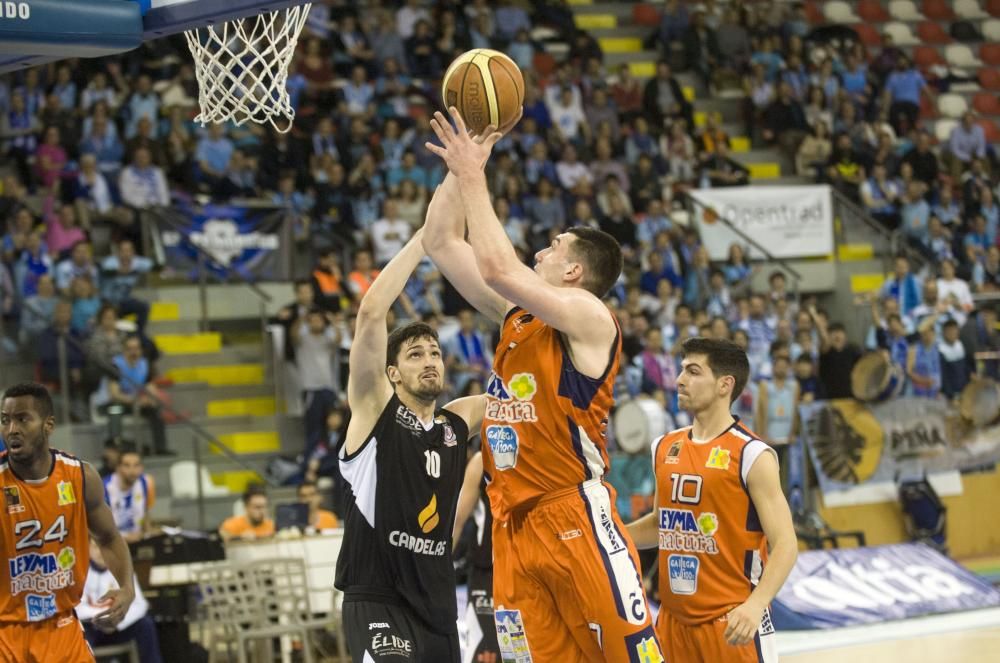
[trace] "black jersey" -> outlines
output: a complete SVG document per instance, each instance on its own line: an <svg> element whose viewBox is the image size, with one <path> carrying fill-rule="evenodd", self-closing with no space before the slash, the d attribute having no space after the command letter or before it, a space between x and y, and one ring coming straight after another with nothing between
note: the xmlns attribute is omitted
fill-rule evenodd
<svg viewBox="0 0 1000 663"><path fill-rule="evenodd" d="M432 426L428 431L414 413L393 394L364 444L351 455L341 454L339 467L348 487L345 506L345 533L336 571L336 587L345 592L345 599L398 602L409 606L435 630L445 634L455 629L457 613L451 544L457 500L465 469L468 426L462 418L444 409L436 410Z"/></svg>
<svg viewBox="0 0 1000 663"><path fill-rule="evenodd" d="M479 569L492 569L493 563L492 531L493 521L489 498L486 492L487 483L485 477L480 481L479 496L473 514L474 521L476 528L476 535L475 544L470 552L470 563Z"/></svg>

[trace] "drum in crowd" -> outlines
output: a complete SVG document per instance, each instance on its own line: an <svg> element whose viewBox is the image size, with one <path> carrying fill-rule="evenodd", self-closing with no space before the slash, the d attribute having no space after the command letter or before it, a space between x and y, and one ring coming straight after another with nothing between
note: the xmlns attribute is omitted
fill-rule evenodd
<svg viewBox="0 0 1000 663"><path fill-rule="evenodd" d="M892 362L887 353L880 351L873 351L863 356L855 365L851 374L851 390L855 399L868 403L878 403L886 401L901 395L905 382L905 375L902 367Z"/></svg>
<svg viewBox="0 0 1000 663"><path fill-rule="evenodd" d="M612 415L614 437L620 451L631 454L648 453L652 440L673 429L673 421L662 405L652 398L639 397L619 404Z"/></svg>

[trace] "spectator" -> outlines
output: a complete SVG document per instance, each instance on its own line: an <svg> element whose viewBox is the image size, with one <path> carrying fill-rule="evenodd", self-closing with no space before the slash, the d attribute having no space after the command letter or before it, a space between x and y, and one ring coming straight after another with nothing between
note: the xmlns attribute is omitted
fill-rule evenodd
<svg viewBox="0 0 1000 663"><path fill-rule="evenodd" d="M819 398L820 387L819 382L815 374L815 367L813 358L807 353L802 353L795 359L795 377L799 395L798 402L803 403L809 403Z"/></svg>
<svg viewBox="0 0 1000 663"><path fill-rule="evenodd" d="M456 393L461 393L469 381L484 382L488 376L492 367L493 355L490 340L478 327L476 311L464 307L457 314L459 328L456 334L444 343L444 349L450 376Z"/></svg>
<svg viewBox="0 0 1000 663"><path fill-rule="evenodd" d="M973 283L977 292L995 292L1000 290L1000 247L996 246L992 246L988 249L985 261L976 263L973 269Z"/></svg>
<svg viewBox="0 0 1000 663"><path fill-rule="evenodd" d="M149 150L152 163L161 168L168 166L168 158L162 142L156 138L156 125L155 120L143 115L137 122L135 134L125 142L126 153L134 156L137 149L143 147ZM185 158L187 153L187 145L184 146Z"/></svg>
<svg viewBox="0 0 1000 663"><path fill-rule="evenodd" d="M902 194L896 182L888 177L885 165L881 163L877 163L873 166L871 176L861 184L860 191L861 201L872 216L890 230L894 230L900 226L900 216L898 206Z"/></svg>
<svg viewBox="0 0 1000 663"><path fill-rule="evenodd" d="M397 30L388 10L379 8L372 15L373 19L369 25L368 35L372 53L372 60L377 70L383 70L388 62L393 61L397 66L405 61L405 49L402 36ZM417 11L427 11L421 8Z"/></svg>
<svg viewBox="0 0 1000 663"><path fill-rule="evenodd" d="M852 398L851 383L851 373L855 364L861 357L861 350L848 340L845 328L841 323L835 322L828 325L824 319L820 317L814 307L810 307L809 312L817 328L821 340L818 375L823 397L829 399Z"/></svg>
<svg viewBox="0 0 1000 663"><path fill-rule="evenodd" d="M125 335L118 327L119 318L113 306L106 303L101 306L96 316L96 325L85 346L88 361L88 371L92 371L93 375L88 376L88 384L99 384L101 376L106 367L111 366L115 356L123 354Z"/></svg>
<svg viewBox="0 0 1000 663"><path fill-rule="evenodd" d="M111 362L118 374L103 379L96 401L100 410L105 413L111 405L122 406L126 411L138 413L148 422L152 436L152 455L163 456L175 454L167 448L166 428L159 408L165 397L157 386L152 382L153 374L149 360L143 356L142 340L136 333L125 338L123 345L123 353L114 357Z"/></svg>
<svg viewBox="0 0 1000 663"><path fill-rule="evenodd" d="M333 512L320 508L322 497L315 482L306 480L299 484L296 491L298 501L309 506L308 526L314 530L321 531L339 528L339 522Z"/></svg>
<svg viewBox="0 0 1000 663"><path fill-rule="evenodd" d="M947 319L943 325L943 337L938 343L938 351L940 359L941 393L950 401L956 400L972 378L972 373L965 347L959 337L960 328L958 323L952 319Z"/></svg>
<svg viewBox="0 0 1000 663"><path fill-rule="evenodd" d="M69 204L61 204L56 212L52 214L51 207L56 203L52 198L48 198L44 204L47 209L46 214L47 233L45 240L46 247L52 256L58 260L70 253L72 247L82 242L86 242L87 236L83 229L79 226L75 207Z"/></svg>
<svg viewBox="0 0 1000 663"><path fill-rule="evenodd" d="M707 89L712 90L715 80L715 71L721 56L715 30L706 24L706 16L703 9L699 8L692 13L690 26L684 32L682 39L685 58L687 62L701 78Z"/></svg>
<svg viewBox="0 0 1000 663"><path fill-rule="evenodd" d="M669 128L669 132L665 132L660 140L660 153L668 160L670 177L678 188L683 190L696 179L697 153L694 142L689 134L683 121L678 120L672 123Z"/></svg>
<svg viewBox="0 0 1000 663"><path fill-rule="evenodd" d="M714 268L710 271L709 284L710 291L708 296L708 300L705 310L708 315L714 317L729 318L733 306L732 299L728 285L727 286L725 275L721 269Z"/></svg>
<svg viewBox="0 0 1000 663"><path fill-rule="evenodd" d="M808 89L806 103L804 110L806 121L810 130L814 129L821 123L829 126L833 126L833 115L827 102L826 94L821 87L812 84Z"/></svg>
<svg viewBox="0 0 1000 663"><path fill-rule="evenodd" d="M642 155L646 155L657 164L662 164L658 141L650 133L646 118L640 116L634 119L632 130L625 140L625 158L629 166L635 166Z"/></svg>
<svg viewBox="0 0 1000 663"><path fill-rule="evenodd" d="M60 385L59 346L61 337L65 342L66 360L70 384L67 389L73 401L71 405L75 417L87 408L81 402L80 387L83 381L84 355L81 350L83 338L71 329L70 324L72 317L72 303L65 299L59 299L55 305L51 325L35 337L36 351L38 359L38 372L41 383Z"/></svg>
<svg viewBox="0 0 1000 663"><path fill-rule="evenodd" d="M668 45L675 41L681 41L689 27L690 23L690 17L685 3L678 0L668 0L664 8L662 16L659 36L662 43Z"/></svg>
<svg viewBox="0 0 1000 663"><path fill-rule="evenodd" d="M793 98L791 87L786 83L779 83L778 88L778 97L766 109L764 113L764 127L761 133L763 140L770 143L776 143L790 158L794 158L800 144L804 139L809 129L804 112L800 104Z"/></svg>
<svg viewBox="0 0 1000 663"><path fill-rule="evenodd" d="M950 228L955 228L961 223L961 210L959 204L954 200L952 187L946 184L941 186L938 195L938 202L932 207L932 214L938 218L944 225Z"/></svg>
<svg viewBox="0 0 1000 663"><path fill-rule="evenodd" d="M556 170L560 185L565 189L572 192L580 190L581 185L586 189L593 184L594 178L588 166L578 160L576 148L571 144L566 144L563 150L562 158L556 165Z"/></svg>
<svg viewBox="0 0 1000 663"><path fill-rule="evenodd" d="M431 16L426 8L422 6L420 0L406 0L403 6L396 11L395 22L396 20L396 33L404 40L411 38L415 32L416 26L419 21L427 21L431 20Z"/></svg>
<svg viewBox="0 0 1000 663"><path fill-rule="evenodd" d="M939 263L940 275L937 280L938 296L938 301L943 302L954 296L961 310L968 312L975 308L968 282L956 276L956 262L952 259L946 259Z"/></svg>
<svg viewBox="0 0 1000 663"><path fill-rule="evenodd" d="M415 78L432 78L440 74L442 63L429 22L422 19L417 21L412 35L405 40L406 51L408 58L408 70Z"/></svg>
<svg viewBox="0 0 1000 663"><path fill-rule="evenodd" d="M899 301L901 315L908 316L914 308L919 305L922 297L922 286L918 278L910 272L910 260L905 254L899 253L894 260L894 273L892 278L886 280L882 290L882 296L891 297Z"/></svg>
<svg viewBox="0 0 1000 663"><path fill-rule="evenodd" d="M725 11L722 21L716 31L716 40L718 47L718 55L721 66L727 70L735 73L743 70L749 61L751 54L751 42L746 29L740 21L738 8L729 5Z"/></svg>
<svg viewBox="0 0 1000 663"><path fill-rule="evenodd" d="M122 200L124 204L134 209L143 210L153 207L167 207L170 203L170 197L164 172L161 168L153 164L150 149L141 146L134 152L132 164L122 169L119 179L119 187Z"/></svg>
<svg viewBox="0 0 1000 663"><path fill-rule="evenodd" d="M950 175L956 181L960 180L963 172L969 169L974 159L985 159L987 145L983 128L975 122L974 114L968 110L963 116L961 122L953 128L948 139L947 148L944 154Z"/></svg>
<svg viewBox="0 0 1000 663"><path fill-rule="evenodd" d="M729 157L728 147L725 142L719 142L713 152L701 164L704 174L708 179L712 187L746 186L749 182L749 169Z"/></svg>
<svg viewBox="0 0 1000 663"><path fill-rule="evenodd" d="M35 154L37 147L37 135L42 128L36 116L28 112L23 95L15 93L11 97L9 109L0 118L0 136L3 140L3 151L16 162L20 179L27 183L32 181L32 174L29 164L29 158Z"/></svg>
<svg viewBox="0 0 1000 663"><path fill-rule="evenodd" d="M65 148L61 145L60 130L55 126L50 126L45 129L43 142L38 147L35 153L35 166L37 180L41 187L51 192L55 192L55 187L59 182L68 161L68 157Z"/></svg>
<svg viewBox="0 0 1000 663"><path fill-rule="evenodd" d="M498 37L505 42L512 40L520 30L532 30L531 21L527 13L521 6L516 4L511 0L501 0L494 14Z"/></svg>
<svg viewBox="0 0 1000 663"><path fill-rule="evenodd" d="M130 240L125 238L118 243L117 255L110 255L101 262L101 273L102 298L116 306L120 317L135 314L139 331L144 331L150 309L148 304L132 296L132 290L145 275L151 271L153 264L150 259L136 255L134 243Z"/></svg>
<svg viewBox="0 0 1000 663"><path fill-rule="evenodd" d="M611 86L610 93L623 121L630 121L643 111L644 95L643 87L632 75L628 64L622 64L619 68L616 82Z"/></svg>
<svg viewBox="0 0 1000 663"><path fill-rule="evenodd" d="M399 216L397 199L390 198L385 201L383 209L383 217L372 225L371 230L372 245L374 250L375 263L380 268L385 266L393 256L399 252L409 239L413 231L413 227Z"/></svg>
<svg viewBox="0 0 1000 663"><path fill-rule="evenodd" d="M829 126L821 121L810 133L806 135L799 147L795 158L796 172L800 175L812 175L819 179L823 168L829 161L832 150Z"/></svg>
<svg viewBox="0 0 1000 663"><path fill-rule="evenodd" d="M225 543L236 539L251 540L272 537L275 533L275 523L268 517L269 507L268 499L264 486L260 484L249 484L243 494L242 498L245 514L227 518L220 527L219 531Z"/></svg>
<svg viewBox="0 0 1000 663"><path fill-rule="evenodd" d="M77 102L78 88L76 83L73 79L73 72L68 64L60 64L56 71L56 79L50 91L50 93L55 95L59 100L60 106L64 109L77 109Z"/></svg>
<svg viewBox="0 0 1000 663"><path fill-rule="evenodd" d="M163 659L160 649L156 624L149 614L149 604L143 594L137 578L133 577L134 597L123 619L109 632L94 626L93 619L107 609L107 593L118 586L104 559L99 546L91 538L89 546L90 567L82 592L82 598L76 609L76 616L83 624L84 634L89 646L95 648L122 644L134 641L138 651L139 659L144 663L162 663Z"/></svg>
<svg viewBox="0 0 1000 663"><path fill-rule="evenodd" d="M83 337L89 336L96 322L96 316L102 304L101 300L97 294L97 288L89 276L78 276L71 282L71 291L73 302L71 328Z"/></svg>
<svg viewBox="0 0 1000 663"><path fill-rule="evenodd" d="M108 108L112 109L117 108L119 101L118 93L114 87L109 83L106 72L98 71L94 75L87 87L82 91L80 101L80 107L81 111L86 112L90 110L92 106L100 102L104 102Z"/></svg>
<svg viewBox="0 0 1000 663"><path fill-rule="evenodd" d="M850 136L846 133L841 133L836 136L833 150L830 155L826 170L827 177L832 184L850 199L854 201L859 201L859 185L866 180L866 168L862 155L854 150Z"/></svg>
<svg viewBox="0 0 1000 663"><path fill-rule="evenodd" d="M84 239L75 243L70 250L69 257L57 263L54 271L56 287L61 294L70 295L70 287L73 280L78 277L83 276L89 277L96 285L99 281L99 270L93 259L93 249L91 244Z"/></svg>
<svg viewBox="0 0 1000 663"><path fill-rule="evenodd" d="M931 148L931 135L925 131L921 131L918 135L916 145L903 156L902 163L911 165L914 177L928 187L933 187L937 182L939 171L938 159Z"/></svg>
<svg viewBox="0 0 1000 663"><path fill-rule="evenodd" d="M14 267L14 277L17 288L23 298L35 294L37 287L37 281L40 276L52 273L53 269L52 259L48 254L43 238L43 230L42 226L36 226L27 234L24 247Z"/></svg>
<svg viewBox="0 0 1000 663"><path fill-rule="evenodd" d="M547 99L548 109L553 125L557 130L561 142L570 142L577 145L582 145L590 137L590 128L578 95L574 96L574 88L566 85L558 93Z"/></svg>
<svg viewBox="0 0 1000 663"><path fill-rule="evenodd" d="M311 447L322 437L326 413L330 407L336 404L336 386L333 367L336 350L340 342L333 314L314 307L297 323L290 326L292 342L295 349L295 362L298 369L302 388L303 405L305 410L304 423L307 445Z"/></svg>
<svg viewBox="0 0 1000 663"><path fill-rule="evenodd" d="M933 99L933 93L921 73L916 69L905 55L900 55L896 62L896 68L888 76L885 83L884 98L883 102L888 108L890 122L898 135L906 135L916 124L920 110L921 95L925 93Z"/></svg>
<svg viewBox="0 0 1000 663"><path fill-rule="evenodd" d="M334 33L334 62L339 73L343 75L350 71L352 63L361 67L366 77L374 55L365 32L353 14L347 13L341 17L338 28ZM348 106L352 105L349 99Z"/></svg>
<svg viewBox="0 0 1000 663"><path fill-rule="evenodd" d="M919 342L915 343L909 348L906 367L908 377L912 386L912 394L917 397L932 398L937 398L941 389L941 359L936 337L935 324L936 315L929 317L922 322L918 330L919 336Z"/></svg>
<svg viewBox="0 0 1000 663"><path fill-rule="evenodd" d="M670 64L661 60L657 65L656 76L652 78L646 83L643 94L643 107L649 120L654 127L664 127L666 120L683 119L687 122L688 126L693 126L693 111L691 105L683 95L683 91L677 79L673 76Z"/></svg>
<svg viewBox="0 0 1000 663"><path fill-rule="evenodd" d="M87 227L93 227L100 220L106 219L122 227L127 227L133 223L133 216L129 211L116 207L106 177L99 169L96 154L83 154L80 159L80 172L77 177L76 184L74 205L82 226Z"/></svg>
<svg viewBox="0 0 1000 663"><path fill-rule="evenodd" d="M24 304L20 322L20 343L27 343L36 338L53 324L56 305L58 301L52 276L47 274L38 278L37 292L33 295L26 298Z"/></svg>
<svg viewBox="0 0 1000 663"><path fill-rule="evenodd" d="M85 132L79 149L82 155L91 154L96 158L98 170L107 178L115 180L122 165L124 154L124 147L106 116L95 114L90 130Z"/></svg>
<svg viewBox="0 0 1000 663"><path fill-rule="evenodd" d="M160 113L160 99L157 93L153 90L151 78L143 73L136 80L134 91L125 104L123 110L127 120L125 134L128 139L137 135L140 119L145 118L151 122L155 122L158 118Z"/></svg>
<svg viewBox="0 0 1000 663"><path fill-rule="evenodd" d="M348 288L357 303L364 297L364 296L371 284L381 271L373 267L371 251L364 249L359 249L354 253L353 264L354 268L348 275Z"/></svg>
<svg viewBox="0 0 1000 663"><path fill-rule="evenodd" d="M657 326L651 326L645 332L644 341L644 347L641 353L636 356L634 363L642 370L641 391L647 394L652 394L658 391L662 392L666 398L668 409L676 409L678 367L675 359L664 346L662 330Z"/></svg>
<svg viewBox="0 0 1000 663"><path fill-rule="evenodd" d="M153 476L145 474L141 455L134 446L123 446L113 473L104 478L104 487L105 499L111 510L117 528L127 543L139 542L150 530L149 513L155 503L156 490Z"/></svg>
<svg viewBox="0 0 1000 663"><path fill-rule="evenodd" d="M225 177L218 188L212 193L218 198L255 198L259 195L256 180L257 166L254 159L250 157L241 149L234 149L225 173Z"/></svg>
<svg viewBox="0 0 1000 663"><path fill-rule="evenodd" d="M964 238L965 258L968 263L973 265L985 260L988 248L993 245L989 242L988 230L985 217L980 214L976 214L972 218L968 231Z"/></svg>
<svg viewBox="0 0 1000 663"><path fill-rule="evenodd" d="M779 456L779 466L786 466L788 462L788 445L792 442L796 410L799 399L799 387L797 382L790 374L790 356L787 348L780 348L771 356L771 377L760 381L758 387L757 410L755 420L757 428Z"/></svg>

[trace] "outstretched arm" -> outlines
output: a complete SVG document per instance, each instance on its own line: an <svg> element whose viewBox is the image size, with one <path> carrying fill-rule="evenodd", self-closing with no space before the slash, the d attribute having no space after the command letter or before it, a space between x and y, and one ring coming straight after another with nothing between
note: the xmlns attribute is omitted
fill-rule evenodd
<svg viewBox="0 0 1000 663"><path fill-rule="evenodd" d="M494 132L480 143L471 138L458 111L451 107L450 113L455 125L454 129L441 113L436 113L431 125L444 147L427 142L426 147L443 159L457 179L469 228L469 239L480 271L486 284L502 297L529 311L546 323L565 333L572 340L609 346L615 333L615 326L607 310L598 298L581 288L560 288L549 284L519 260L492 207L484 171L484 167L493 146L503 135Z"/></svg>
<svg viewBox="0 0 1000 663"><path fill-rule="evenodd" d="M89 464L83 463L82 468L85 480L85 502L89 530L99 548L108 568L119 585L119 589L110 589L100 600L99 605L107 608L94 617L93 621L98 627L112 629L118 625L124 618L135 596L133 567L128 547L115 525L112 513L104 500L103 484L99 475Z"/></svg>
<svg viewBox="0 0 1000 663"><path fill-rule="evenodd" d="M453 547L457 545L461 533L469 517L473 512L479 496L479 485L483 475L483 462L481 452L477 452L468 462L456 509L456 514L453 533Z"/></svg>
<svg viewBox="0 0 1000 663"><path fill-rule="evenodd" d="M388 264L374 281L359 305L354 338L349 357L348 399L352 412L352 419L345 442L346 454L351 454L363 444L365 435L382 409L392 396L392 388L385 373L388 332L386 318L389 310L402 291L409 277L424 255L421 243L422 228L413 235L404 247ZM360 430L360 435L352 434Z"/></svg>
<svg viewBox="0 0 1000 663"><path fill-rule="evenodd" d="M434 194L428 206L426 223L423 235L423 247L440 271L475 308L495 322L500 322L510 307L509 303L490 288L480 274L472 248L465 240L465 211L456 176L449 172Z"/></svg>

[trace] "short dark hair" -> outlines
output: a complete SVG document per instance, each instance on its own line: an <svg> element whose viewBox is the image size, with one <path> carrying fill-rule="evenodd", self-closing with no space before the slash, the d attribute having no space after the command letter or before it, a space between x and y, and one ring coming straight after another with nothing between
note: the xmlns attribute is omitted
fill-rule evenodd
<svg viewBox="0 0 1000 663"><path fill-rule="evenodd" d="M312 282L311 279L306 278L296 279L293 286L296 290L301 287L306 286L312 286ZM324 252L319 255L326 255Z"/></svg>
<svg viewBox="0 0 1000 663"><path fill-rule="evenodd" d="M698 337L694 337L686 340L682 345L682 358L694 354L705 355L710 369L717 378L728 375L734 377L734 386L731 396L731 402L735 401L742 393L749 379L750 367L746 353L732 341L721 339Z"/></svg>
<svg viewBox="0 0 1000 663"><path fill-rule="evenodd" d="M623 268L623 257L620 245L614 237L603 231L586 227L573 227L566 231L576 237L571 251L585 264L586 268L582 286L599 298L603 298L618 280Z"/></svg>
<svg viewBox="0 0 1000 663"><path fill-rule="evenodd" d="M5 390L3 395L3 399L23 397L30 397L34 400L35 410L42 419L46 419L54 415L54 408L51 395L48 390L44 385L34 382L23 382L14 385Z"/></svg>
<svg viewBox="0 0 1000 663"><path fill-rule="evenodd" d="M828 325L828 333L832 333L838 331L846 333L846 328L843 323L837 322L833 322Z"/></svg>
<svg viewBox="0 0 1000 663"><path fill-rule="evenodd" d="M296 493L297 495L301 492L301 488L308 487L318 488L317 483L313 481L309 480L303 480L296 488Z"/></svg>
<svg viewBox="0 0 1000 663"><path fill-rule="evenodd" d="M768 280L769 284L773 284L774 281L779 278L783 280L787 280L785 275L783 271L777 270L773 270L769 275Z"/></svg>
<svg viewBox="0 0 1000 663"><path fill-rule="evenodd" d="M959 327L958 322L953 318L948 318L943 324L943 328L955 327Z"/></svg>
<svg viewBox="0 0 1000 663"><path fill-rule="evenodd" d="M811 356L807 353L803 352L796 358L795 363L805 363L811 366L813 362Z"/></svg>
<svg viewBox="0 0 1000 663"><path fill-rule="evenodd" d="M266 489L263 483L251 483L247 485L242 497L243 504L247 505L251 499L257 496L262 496L267 497Z"/></svg>
<svg viewBox="0 0 1000 663"><path fill-rule="evenodd" d="M423 322L416 321L396 328L389 335L387 344L386 363L386 368L393 365L396 365L397 357L405 342L412 339L425 338L433 339L435 342L439 342L438 333L429 325Z"/></svg>

